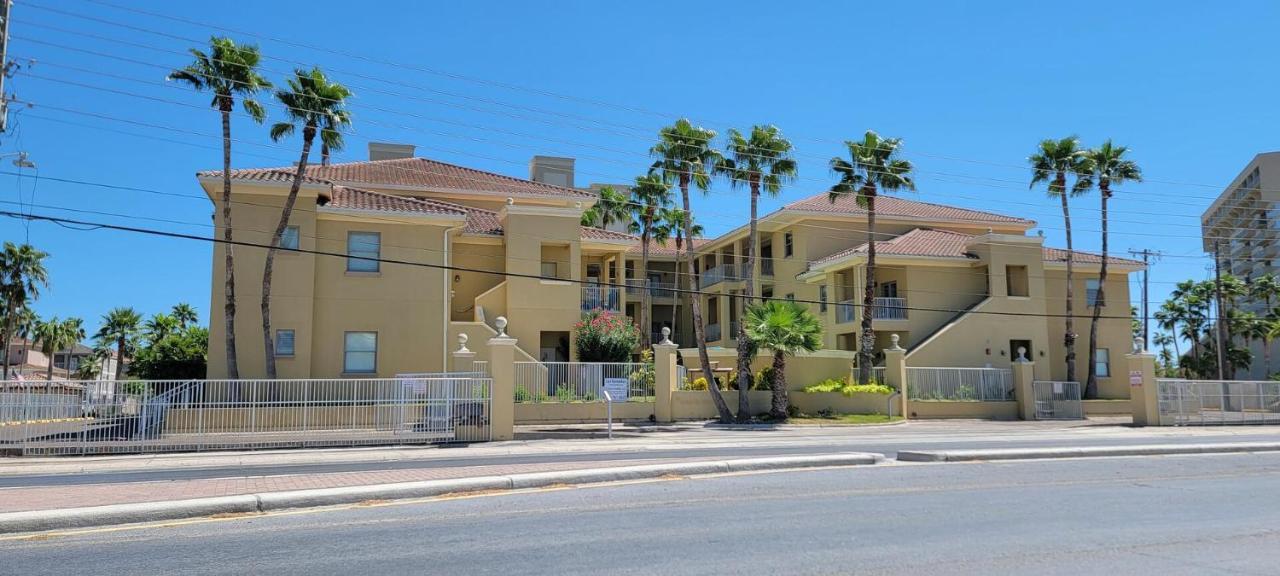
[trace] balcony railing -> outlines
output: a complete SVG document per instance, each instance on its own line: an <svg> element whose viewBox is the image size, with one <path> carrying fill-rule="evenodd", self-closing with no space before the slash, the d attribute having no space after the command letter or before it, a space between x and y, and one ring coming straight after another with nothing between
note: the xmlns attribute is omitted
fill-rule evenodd
<svg viewBox="0 0 1280 576"><path fill-rule="evenodd" d="M842 301L835 305L836 320L837 324L844 323L854 322L856 307L853 299Z"/></svg>
<svg viewBox="0 0 1280 576"><path fill-rule="evenodd" d="M878 297L874 299L873 312L873 319L890 320L907 320L907 304L905 298Z"/></svg>
<svg viewBox="0 0 1280 576"><path fill-rule="evenodd" d="M772 258L766 257L761 259L761 275L764 276L770 277L774 276L774 269L773 262Z"/></svg>
<svg viewBox="0 0 1280 576"><path fill-rule="evenodd" d="M718 342L721 338L721 324L717 323L713 324L706 325L706 340L709 342Z"/></svg>
<svg viewBox="0 0 1280 576"><path fill-rule="evenodd" d="M581 311L589 311L597 308L616 312L620 310L620 291L619 287L588 285L581 288Z"/></svg>
<svg viewBox="0 0 1280 576"><path fill-rule="evenodd" d="M671 298L675 296L675 291L676 287L674 283L647 281L639 279L627 279L627 295L641 296L646 285L647 285L651 296L655 298Z"/></svg>
<svg viewBox="0 0 1280 576"><path fill-rule="evenodd" d="M703 272L701 276L700 287L705 288L726 280L736 280L736 267L732 264L723 264L708 269Z"/></svg>

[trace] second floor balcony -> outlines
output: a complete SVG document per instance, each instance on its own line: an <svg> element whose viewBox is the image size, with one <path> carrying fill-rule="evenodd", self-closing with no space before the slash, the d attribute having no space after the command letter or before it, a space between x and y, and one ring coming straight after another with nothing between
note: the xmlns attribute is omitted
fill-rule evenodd
<svg viewBox="0 0 1280 576"><path fill-rule="evenodd" d="M598 308L615 312L621 312L621 296L619 287L596 285L586 285L581 288L581 311L590 311Z"/></svg>
<svg viewBox="0 0 1280 576"><path fill-rule="evenodd" d="M639 279L626 279L628 296L641 296L646 287L647 287L652 298L674 298L676 287L674 283L664 282L660 282L651 280L647 281Z"/></svg>
<svg viewBox="0 0 1280 576"><path fill-rule="evenodd" d="M737 280L736 267L734 264L722 264L707 269L701 273L699 287L705 288L727 280Z"/></svg>
<svg viewBox="0 0 1280 576"><path fill-rule="evenodd" d="M907 303L905 298L891 297L878 297L873 300L872 320L908 320L908 315ZM836 324L855 322L858 303L855 299L850 299L835 304Z"/></svg>

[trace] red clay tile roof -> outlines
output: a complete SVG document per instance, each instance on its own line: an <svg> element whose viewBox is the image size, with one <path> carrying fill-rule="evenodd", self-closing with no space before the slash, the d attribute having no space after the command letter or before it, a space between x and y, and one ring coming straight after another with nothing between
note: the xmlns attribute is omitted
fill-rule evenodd
<svg viewBox="0 0 1280 576"><path fill-rule="evenodd" d="M679 255L675 245L674 239L669 239L664 247L655 241L650 240L649 252L651 257L675 257ZM701 246L713 241L712 239L698 238L693 239L693 248L696 249ZM642 251L638 238L636 244L628 250L628 254L640 255Z"/></svg>
<svg viewBox="0 0 1280 576"><path fill-rule="evenodd" d="M1034 221L1000 214L911 200L893 196L878 196L876 200L877 216L968 221L979 223L1012 224L1034 225ZM797 210L843 214L865 215L866 210L857 205L854 195L842 195L833 203L828 200L828 194L824 192L786 205L782 210Z"/></svg>
<svg viewBox="0 0 1280 576"><path fill-rule="evenodd" d="M468 215L466 209L459 205L431 200L384 194L341 186L332 186L332 199L324 206L331 208L399 213L453 215L458 216Z"/></svg>
<svg viewBox="0 0 1280 576"><path fill-rule="evenodd" d="M499 236L503 235L503 230L497 212L473 207L461 206L467 211L467 220L464 233L471 234L478 234Z"/></svg>
<svg viewBox="0 0 1280 576"><path fill-rule="evenodd" d="M581 238L585 240L623 241L638 242L638 237L630 234L622 233L608 230L600 228L583 226L581 229Z"/></svg>
<svg viewBox="0 0 1280 576"><path fill-rule="evenodd" d="M320 183L381 185L434 189L475 191L514 196L546 196L591 199L597 197L589 192L531 181L427 159L414 157L410 158L342 163L326 166L308 165L306 178L310 181ZM294 173L291 167L279 168L243 169L233 170L233 178L263 181L288 181ZM221 175L221 170L199 172L198 177L216 177Z"/></svg>
<svg viewBox="0 0 1280 576"><path fill-rule="evenodd" d="M952 258L974 258L966 250L967 243L972 240L973 236L949 231L917 228L887 241L876 242L877 255L922 256ZM867 253L867 242L833 254L810 263L810 269L853 255Z"/></svg>
<svg viewBox="0 0 1280 576"><path fill-rule="evenodd" d="M1074 253L1073 261L1078 263L1099 264L1103 261L1100 254L1076 250ZM1043 247L1044 257L1044 261L1049 262L1065 262L1067 251L1063 249ZM1140 261L1112 256L1108 256L1108 264L1133 265L1141 266L1145 265Z"/></svg>

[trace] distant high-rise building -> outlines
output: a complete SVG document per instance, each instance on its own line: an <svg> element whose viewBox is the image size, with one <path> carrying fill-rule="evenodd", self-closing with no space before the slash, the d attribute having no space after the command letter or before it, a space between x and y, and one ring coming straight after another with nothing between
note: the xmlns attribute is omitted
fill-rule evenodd
<svg viewBox="0 0 1280 576"><path fill-rule="evenodd" d="M1233 180L1202 215L1202 237L1205 251L1216 255L1221 264L1222 270L1244 279L1256 278L1264 274L1280 272L1280 253L1276 241L1280 234L1280 151L1257 154Z"/></svg>

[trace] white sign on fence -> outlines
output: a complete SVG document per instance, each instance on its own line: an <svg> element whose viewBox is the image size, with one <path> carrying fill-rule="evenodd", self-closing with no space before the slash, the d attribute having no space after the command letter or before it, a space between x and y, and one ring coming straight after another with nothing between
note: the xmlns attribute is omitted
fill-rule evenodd
<svg viewBox="0 0 1280 576"><path fill-rule="evenodd" d="M623 377L607 377L603 379L602 389L608 393L613 402L627 402L630 384L629 378Z"/></svg>
<svg viewBox="0 0 1280 576"><path fill-rule="evenodd" d="M1141 370L1134 370L1129 372L1129 382L1132 387L1141 387L1143 384L1143 374Z"/></svg>

